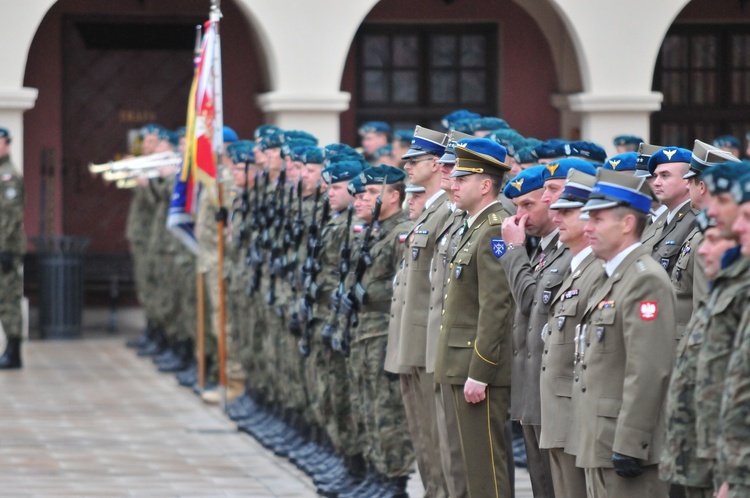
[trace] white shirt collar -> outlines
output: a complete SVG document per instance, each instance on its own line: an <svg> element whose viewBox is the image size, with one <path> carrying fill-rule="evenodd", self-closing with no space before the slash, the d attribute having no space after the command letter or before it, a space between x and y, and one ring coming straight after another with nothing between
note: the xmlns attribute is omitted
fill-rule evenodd
<svg viewBox="0 0 750 498"><path fill-rule="evenodd" d="M474 222L490 207L494 205L499 203L499 201L493 201L482 209L482 210L475 215L468 218L468 225L469 227L473 226Z"/></svg>
<svg viewBox="0 0 750 498"><path fill-rule="evenodd" d="M574 272L587 256L593 252L590 246L587 246L577 254L572 257L570 264L571 272Z"/></svg>
<svg viewBox="0 0 750 498"><path fill-rule="evenodd" d="M425 202L424 210L426 210L430 208L432 204L438 200L443 194L447 195L444 190L440 189Z"/></svg>
<svg viewBox="0 0 750 498"><path fill-rule="evenodd" d="M634 250L638 248L641 244L640 242L636 242L619 253L610 260L611 261L606 262L604 267L608 277L612 275L615 270L630 253Z"/></svg>
<svg viewBox="0 0 750 498"><path fill-rule="evenodd" d="M668 209L665 205L661 205L653 212L656 214L651 215L652 221L653 222L654 222Z"/></svg>
<svg viewBox="0 0 750 498"><path fill-rule="evenodd" d="M549 249L549 245L553 238L558 234L559 230L560 229L556 228L554 230L547 235L541 238L540 243L540 247L542 251L548 250Z"/></svg>
<svg viewBox="0 0 750 498"><path fill-rule="evenodd" d="M668 213L666 222L667 224L671 223L671 222L677 214L678 211L683 208L684 205L690 202L690 199L688 199L682 203L673 210Z"/></svg>

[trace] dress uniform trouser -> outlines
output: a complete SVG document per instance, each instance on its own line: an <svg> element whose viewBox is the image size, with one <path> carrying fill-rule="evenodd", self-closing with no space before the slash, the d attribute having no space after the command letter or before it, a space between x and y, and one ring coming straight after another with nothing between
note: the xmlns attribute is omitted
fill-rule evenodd
<svg viewBox="0 0 750 498"><path fill-rule="evenodd" d="M531 480L533 493L535 497L554 498L553 482L551 473L549 451L544 449L539 449L539 443L541 431L541 425L522 425L528 464L528 468Z"/></svg>
<svg viewBox="0 0 750 498"><path fill-rule="evenodd" d="M425 490L425 495L438 498L447 496L447 486L444 478L438 442L432 438L432 427L436 427L436 413L434 399L434 375L426 373L425 367L411 367L409 373L400 375L401 393L409 430L413 443L419 471Z"/></svg>
<svg viewBox="0 0 750 498"><path fill-rule="evenodd" d="M583 469L576 467L575 462L576 456L565 453L563 448L551 448L549 451L551 472L555 495L561 498L579 496L583 497L586 493L586 486L585 473Z"/></svg>
<svg viewBox="0 0 750 498"><path fill-rule="evenodd" d="M461 450L460 437L458 433L458 425L456 411L451 386L447 384L435 384L435 400L441 462L450 498L466 498L468 494L466 478L466 469Z"/></svg>
<svg viewBox="0 0 750 498"><path fill-rule="evenodd" d="M643 466L643 474L634 478L623 478L617 475L613 468L585 468L587 494L588 498L648 497L663 497L668 495L669 484L659 479L658 472L658 465Z"/></svg>
<svg viewBox="0 0 750 498"><path fill-rule="evenodd" d="M510 496L511 492L507 464L507 443L505 435L505 423L508 411L510 396L510 387L487 387L485 400L472 404L465 401L463 385L453 385L452 389L461 439L462 450L466 464L468 489L470 498L482 498L487 497L496 498Z"/></svg>

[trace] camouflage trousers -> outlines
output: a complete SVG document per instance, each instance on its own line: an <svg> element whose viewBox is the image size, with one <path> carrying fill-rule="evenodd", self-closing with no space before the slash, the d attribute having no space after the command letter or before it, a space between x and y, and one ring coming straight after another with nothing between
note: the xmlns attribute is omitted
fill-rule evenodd
<svg viewBox="0 0 750 498"><path fill-rule="evenodd" d="M196 288L195 265L194 259L187 255L161 254L154 258L154 265L150 277L150 286L154 291L149 303L150 313L154 321L163 328L166 335L172 343L193 338L197 320L196 313Z"/></svg>
<svg viewBox="0 0 750 498"><path fill-rule="evenodd" d="M0 320L7 339L22 339L22 310L21 303L23 291L22 265L17 265L5 274L0 268Z"/></svg>
<svg viewBox="0 0 750 498"><path fill-rule="evenodd" d="M210 317L210 331L212 336L216 339L218 344L219 318L219 279L217 267L212 267L205 274L204 279L206 291L205 295L206 309ZM232 336L229 332L233 325L227 320L225 324L226 370L227 380L245 382L244 372L238 358L237 345L232 342ZM218 366L218 348L213 363Z"/></svg>
<svg viewBox="0 0 750 498"><path fill-rule="evenodd" d="M348 364L351 383L351 403L364 427L363 444L365 457L375 468L378 472L389 478L410 475L415 461L414 451L407 427L405 411L403 406L398 375L387 375L383 368L387 339L387 335L357 340L352 345ZM360 327L367 329L367 317L363 314L360 318Z"/></svg>

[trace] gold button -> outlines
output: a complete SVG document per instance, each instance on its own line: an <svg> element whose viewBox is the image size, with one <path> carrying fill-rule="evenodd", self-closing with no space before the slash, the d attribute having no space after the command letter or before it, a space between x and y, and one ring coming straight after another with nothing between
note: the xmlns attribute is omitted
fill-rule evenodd
<svg viewBox="0 0 750 498"><path fill-rule="evenodd" d="M444 297L446 300L448 298L448 294L447 293Z"/></svg>
<svg viewBox="0 0 750 498"><path fill-rule="evenodd" d="M470 346L471 346L471 341L467 341L467 345Z"/></svg>
<svg viewBox="0 0 750 498"><path fill-rule="evenodd" d="M451 270L453 268L454 266L454 265L452 262L450 265Z"/></svg>
<svg viewBox="0 0 750 498"><path fill-rule="evenodd" d="M440 330L443 330L443 325L441 325L440 328Z"/></svg>
<svg viewBox="0 0 750 498"><path fill-rule="evenodd" d="M445 310L442 310L442 315L446 314L445 313Z"/></svg>
<svg viewBox="0 0 750 498"><path fill-rule="evenodd" d="M451 279L449 278L447 281L447 283L450 283Z"/></svg>

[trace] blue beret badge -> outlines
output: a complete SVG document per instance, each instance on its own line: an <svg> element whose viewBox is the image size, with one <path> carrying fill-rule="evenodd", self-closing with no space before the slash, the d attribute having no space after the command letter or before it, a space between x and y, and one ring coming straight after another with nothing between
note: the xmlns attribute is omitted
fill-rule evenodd
<svg viewBox="0 0 750 498"><path fill-rule="evenodd" d="M506 245L502 239L498 238L491 238L491 249L494 255L498 258L502 257L506 251Z"/></svg>

